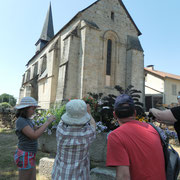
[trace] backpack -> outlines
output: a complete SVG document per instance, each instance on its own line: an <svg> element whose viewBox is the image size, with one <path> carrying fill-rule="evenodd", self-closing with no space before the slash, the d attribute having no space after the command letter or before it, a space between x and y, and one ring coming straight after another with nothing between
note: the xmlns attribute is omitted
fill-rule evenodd
<svg viewBox="0 0 180 180"><path fill-rule="evenodd" d="M159 134L160 136L163 148L164 155L165 161L166 178L166 180L177 180L180 169L180 160L179 155L176 151L170 144L166 142L157 128L153 123L149 123Z"/></svg>

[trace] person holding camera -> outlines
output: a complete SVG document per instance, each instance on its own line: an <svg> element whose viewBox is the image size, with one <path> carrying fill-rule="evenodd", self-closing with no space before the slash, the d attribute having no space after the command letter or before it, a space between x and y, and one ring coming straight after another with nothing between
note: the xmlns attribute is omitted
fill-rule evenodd
<svg viewBox="0 0 180 180"><path fill-rule="evenodd" d="M57 148L57 152L53 167L52 174L52 180L64 180L68 179L83 180L90 180L90 168L89 149L90 145L96 136L96 124L91 114L91 110L89 105L82 100L78 99L74 99L69 101L66 105L66 113L60 118L63 120L59 122L56 132Z"/></svg>
<svg viewBox="0 0 180 180"><path fill-rule="evenodd" d="M151 108L149 111L149 113L152 113L154 117L154 120L160 123L163 123L167 125L173 125L176 132L177 132L179 143L180 141L180 106L176 106L178 107L174 107L170 109L163 110L159 110L155 108Z"/></svg>
<svg viewBox="0 0 180 180"><path fill-rule="evenodd" d="M17 109L16 114L17 119L16 122L16 128L15 132L18 138L18 146L15 153L14 154L14 160L19 170L19 180L36 180L36 159L37 147L38 145L37 140L43 133L48 126L49 125L55 120L55 116L52 115L48 117L47 121L40 127L37 129L34 125L31 118L35 111L38 106L37 102L34 98L30 97L23 97L20 102L15 108Z"/></svg>

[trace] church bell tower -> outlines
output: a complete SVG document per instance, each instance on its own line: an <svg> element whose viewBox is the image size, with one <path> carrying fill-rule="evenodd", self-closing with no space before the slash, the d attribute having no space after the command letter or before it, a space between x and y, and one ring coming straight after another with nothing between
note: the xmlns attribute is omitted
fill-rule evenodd
<svg viewBox="0 0 180 180"><path fill-rule="evenodd" d="M53 22L52 16L51 3L50 3L48 11L46 17L43 28L41 34L40 38L39 39L36 43L35 46L36 44L36 53L38 53L46 44L46 43L54 37L54 33Z"/></svg>

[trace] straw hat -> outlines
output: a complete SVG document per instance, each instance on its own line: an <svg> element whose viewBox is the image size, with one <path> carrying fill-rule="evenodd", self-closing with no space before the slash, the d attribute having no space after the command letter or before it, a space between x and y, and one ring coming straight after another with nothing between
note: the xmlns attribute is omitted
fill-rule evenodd
<svg viewBox="0 0 180 180"><path fill-rule="evenodd" d="M17 109L22 109L28 107L34 106L35 107L39 107L37 102L34 98L30 97L23 97L20 102L17 106L14 107Z"/></svg>
<svg viewBox="0 0 180 180"><path fill-rule="evenodd" d="M87 111L87 107L86 103L82 100L78 99L76 99L69 101L66 105L66 112L61 118L64 123L68 125L81 125L85 124L89 121L90 121L91 118Z"/></svg>

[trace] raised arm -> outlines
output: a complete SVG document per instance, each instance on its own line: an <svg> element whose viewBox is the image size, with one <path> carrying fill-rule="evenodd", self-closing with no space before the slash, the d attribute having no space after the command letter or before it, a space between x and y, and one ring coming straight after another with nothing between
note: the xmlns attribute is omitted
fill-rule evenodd
<svg viewBox="0 0 180 180"><path fill-rule="evenodd" d="M87 111L90 115L91 116L90 125L94 127L96 130L96 123L94 119L91 114L91 109L89 104L87 104Z"/></svg>
<svg viewBox="0 0 180 180"><path fill-rule="evenodd" d="M35 130L33 129L29 126L25 126L22 130L23 133L31 139L36 139L40 137L43 133L46 128L55 120L55 117L54 116L50 116L46 122L39 128Z"/></svg>
<svg viewBox="0 0 180 180"><path fill-rule="evenodd" d="M153 108L151 109L150 110L150 111L153 115L154 116L156 121L162 123L172 125L177 121L175 117L173 115L171 111L172 110L166 109L168 110L163 110L163 111Z"/></svg>

